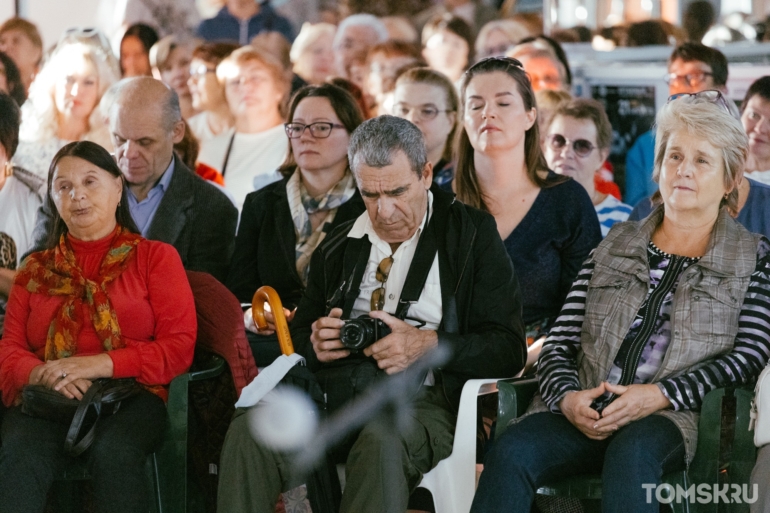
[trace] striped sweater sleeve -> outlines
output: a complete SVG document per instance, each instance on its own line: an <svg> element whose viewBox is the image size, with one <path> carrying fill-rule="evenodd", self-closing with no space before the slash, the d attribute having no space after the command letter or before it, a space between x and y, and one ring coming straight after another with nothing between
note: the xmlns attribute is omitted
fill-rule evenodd
<svg viewBox="0 0 770 513"><path fill-rule="evenodd" d="M555 413L561 413L558 404L567 392L581 390L578 376L577 357L580 346L581 332L584 319L587 289L595 266L591 257L583 265L567 296L564 304L543 345L538 363L538 371L539 387L542 398L550 410Z"/></svg>
<svg viewBox="0 0 770 513"><path fill-rule="evenodd" d="M751 277L748 290L740 313L737 333L733 349L729 352L714 358L704 365L689 373L663 380L657 385L672 404L674 410L699 410L706 394L712 390L720 387L742 385L753 382L764 368L770 356L770 242L763 237L758 245L757 264Z"/></svg>

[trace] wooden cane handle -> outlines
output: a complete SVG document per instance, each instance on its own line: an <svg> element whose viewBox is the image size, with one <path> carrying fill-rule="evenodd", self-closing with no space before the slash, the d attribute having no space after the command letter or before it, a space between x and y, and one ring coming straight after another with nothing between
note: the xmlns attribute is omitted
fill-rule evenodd
<svg viewBox="0 0 770 513"><path fill-rule="evenodd" d="M268 325L265 315L264 307L265 303L269 304L273 314L276 328L276 332L281 350L283 355L290 355L294 353L293 345L281 300L277 292L271 286L261 286L255 293L252 300L252 313L256 326L261 330L267 329Z"/></svg>

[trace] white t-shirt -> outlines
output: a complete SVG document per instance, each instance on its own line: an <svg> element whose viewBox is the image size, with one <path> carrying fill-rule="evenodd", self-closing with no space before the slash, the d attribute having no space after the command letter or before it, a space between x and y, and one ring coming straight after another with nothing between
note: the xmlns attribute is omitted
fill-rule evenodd
<svg viewBox="0 0 770 513"><path fill-rule="evenodd" d="M13 175L6 179L4 186L0 192L0 231L8 234L15 242L17 254L17 267L20 262L21 258L30 248L33 242L32 236L35 225L35 215L42 202L40 191L34 191L17 177Z"/></svg>
<svg viewBox="0 0 770 513"><path fill-rule="evenodd" d="M206 141L216 136L211 130L208 120L208 112L204 111L189 118L186 121L190 129L195 137L201 145Z"/></svg>
<svg viewBox="0 0 770 513"><path fill-rule="evenodd" d="M247 194L282 178L277 170L287 155L289 144L282 124L255 134L235 133L226 169L223 170L227 150L234 133L234 127L202 144L198 160L203 163L223 173L226 188L233 196L240 212Z"/></svg>
<svg viewBox="0 0 770 513"><path fill-rule="evenodd" d="M765 171L761 171L745 172L745 176L754 180L765 184L770 185L770 170Z"/></svg>

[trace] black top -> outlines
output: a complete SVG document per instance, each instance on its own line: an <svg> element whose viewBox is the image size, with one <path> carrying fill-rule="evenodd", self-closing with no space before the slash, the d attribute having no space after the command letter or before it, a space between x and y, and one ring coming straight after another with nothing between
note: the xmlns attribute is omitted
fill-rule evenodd
<svg viewBox="0 0 770 513"><path fill-rule="evenodd" d="M602 240L600 227L595 209L585 189L575 181L571 179L557 185L541 189L531 208L511 234L505 239L504 243L513 263L520 285L523 307L523 322L528 325L548 319L552 322L558 315L573 281L590 253ZM555 179L558 175L550 171L547 179Z"/></svg>
<svg viewBox="0 0 770 513"><path fill-rule="evenodd" d="M290 310L297 306L305 288L296 269L296 235L286 191L288 178L284 178L246 196L237 233L234 252L226 285L242 303L251 303L252 297L258 288L264 285L272 286L279 295L284 306ZM339 207L334 220L325 230L329 231L339 225L360 216L366 209L357 190L352 198Z"/></svg>

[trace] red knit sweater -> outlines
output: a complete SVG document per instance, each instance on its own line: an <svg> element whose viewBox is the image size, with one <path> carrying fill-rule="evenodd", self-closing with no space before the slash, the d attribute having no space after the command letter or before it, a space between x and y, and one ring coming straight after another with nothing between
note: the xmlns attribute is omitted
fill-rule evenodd
<svg viewBox="0 0 770 513"><path fill-rule="evenodd" d="M107 292L118 319L126 347L108 352L113 361L115 378L136 377L138 382L150 385L166 385L175 377L185 372L192 362L197 328L194 300L181 260L173 247L162 242L143 240L136 246L136 255L122 274L107 286ZM9 407L15 402L34 367L43 363L47 331L52 320L65 297L30 293L21 286L14 284L8 301L3 338L0 342L0 390L4 404ZM87 278L96 279L100 266L113 238L113 234L98 241L85 242L69 237L78 264ZM87 356L105 352L84 306L83 328L78 338L77 356Z"/></svg>

